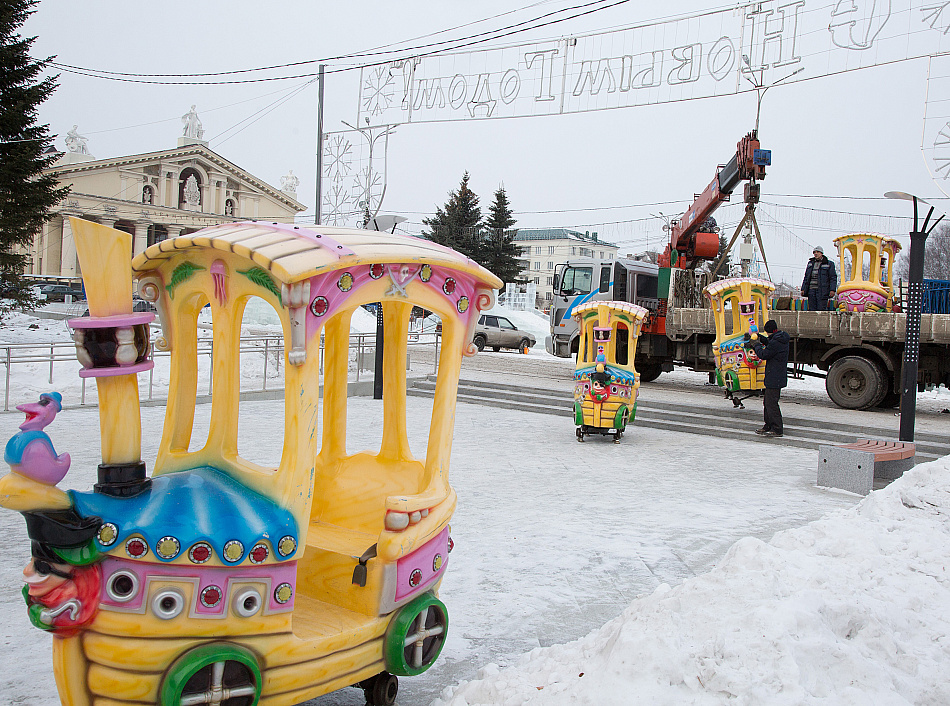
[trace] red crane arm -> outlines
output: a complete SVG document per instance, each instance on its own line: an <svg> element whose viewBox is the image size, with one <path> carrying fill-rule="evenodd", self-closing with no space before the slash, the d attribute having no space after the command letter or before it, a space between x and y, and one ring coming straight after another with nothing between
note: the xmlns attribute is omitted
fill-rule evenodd
<svg viewBox="0 0 950 706"><path fill-rule="evenodd" d="M660 266L692 267L700 261L714 258L718 255L719 241L717 234L699 231L702 224L723 202L728 200L740 181L754 181L765 178L765 167L770 164L770 153L761 149L757 135L753 130L739 141L736 153L727 165L717 169L716 175L703 192L696 197L693 203L683 216L672 224L670 231L670 242L659 260ZM672 257L675 250L677 258Z"/></svg>

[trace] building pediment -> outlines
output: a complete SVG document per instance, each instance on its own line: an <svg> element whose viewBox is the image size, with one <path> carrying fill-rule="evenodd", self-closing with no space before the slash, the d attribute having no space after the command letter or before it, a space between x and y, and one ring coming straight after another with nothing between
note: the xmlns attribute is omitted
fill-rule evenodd
<svg viewBox="0 0 950 706"><path fill-rule="evenodd" d="M172 149L122 157L94 160L68 164L62 162L47 170L62 181L74 184L79 191L88 192L81 184L106 172L116 172L127 175L141 175L143 185L161 178L178 179L188 168L196 170L206 183L219 182L223 188L246 195L251 194L276 201L293 212L303 211L306 207L295 199L258 178L201 144L194 144Z"/></svg>

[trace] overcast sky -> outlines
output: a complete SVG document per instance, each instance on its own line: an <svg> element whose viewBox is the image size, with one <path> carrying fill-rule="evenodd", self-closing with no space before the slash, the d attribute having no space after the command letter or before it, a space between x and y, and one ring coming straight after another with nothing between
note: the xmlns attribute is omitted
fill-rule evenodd
<svg viewBox="0 0 950 706"><path fill-rule="evenodd" d="M389 142L387 190L382 210L407 216L406 232L416 233L468 170L485 213L497 186L504 184L520 227L566 227L595 232L621 246L622 252L661 248L665 241L659 214L680 214L735 152L736 142L755 125L755 93L552 117L401 125ZM170 1L149 5L107 0L43 0L23 31L37 35L34 56L54 55L64 64L110 71L150 74L216 72L333 57L399 42L432 42L431 33L488 19L434 39L476 33L579 4L581 0L536 2L380 0L345 3L292 1L207 3ZM814 243L831 250L833 236L874 227L907 242L908 220L871 220L850 214L909 216L910 204L880 199L886 190L904 190L931 199L942 209L948 202L929 174L921 150L928 62L920 59L772 88L764 97L760 127L761 146L772 150L772 165L763 184L759 218L774 279L797 280ZM41 109L41 120L50 124L61 150L65 133L75 123L97 159L173 148L182 131L181 116L195 104L213 150L276 187L290 169L301 179L297 198L314 214L317 89L310 79L210 86L152 85L106 80L62 72L59 89ZM662 5L633 1L528 35L533 39L558 38L724 6L695 0L670 0ZM353 64L330 61L326 83L325 130L334 130L356 121L359 71L337 71ZM719 210L720 222L729 236L742 216L741 204ZM807 0L810 5L827 5L831 0ZM316 71L308 63L298 73Z"/></svg>

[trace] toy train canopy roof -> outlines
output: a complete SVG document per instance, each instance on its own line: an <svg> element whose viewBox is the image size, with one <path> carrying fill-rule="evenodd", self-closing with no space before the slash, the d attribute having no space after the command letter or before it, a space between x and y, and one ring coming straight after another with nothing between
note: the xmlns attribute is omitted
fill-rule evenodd
<svg viewBox="0 0 950 706"><path fill-rule="evenodd" d="M712 283L706 286L703 291L710 298L718 297L732 293L734 291L738 292L743 284L748 283L753 291L762 294L770 293L775 290L775 285L770 281L764 279L748 277L744 278L729 278Z"/></svg>
<svg viewBox="0 0 950 706"><path fill-rule="evenodd" d="M496 276L473 261L448 248L420 238L382 232L324 226L304 226L265 222L224 223L156 243L133 259L132 268L135 273L143 273L159 267L171 257L191 249L212 248L244 256L271 273L280 281L289 284L307 279L315 275L360 264L379 263L425 263L442 266L469 274L489 288L498 289L503 283Z"/></svg>
<svg viewBox="0 0 950 706"><path fill-rule="evenodd" d="M883 235L870 233L854 233L841 236L832 239L836 246L840 247L854 241L859 241L867 239L876 240L880 242L880 246L883 250L892 252L896 255L902 248L901 243L895 239Z"/></svg>
<svg viewBox="0 0 950 706"><path fill-rule="evenodd" d="M592 301L580 305L574 308L573 315L583 319L586 314L597 314L601 305L605 305L615 311L625 313L630 316L632 320L637 321L641 320L649 314L648 310L640 306L626 302L616 301Z"/></svg>

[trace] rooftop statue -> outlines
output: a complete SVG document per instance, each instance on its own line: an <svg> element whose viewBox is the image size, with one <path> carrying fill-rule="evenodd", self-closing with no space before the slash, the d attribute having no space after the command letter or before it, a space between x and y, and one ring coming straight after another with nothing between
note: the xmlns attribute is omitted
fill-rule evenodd
<svg viewBox="0 0 950 706"><path fill-rule="evenodd" d="M87 146L87 139L79 134L77 130L78 125L74 125L66 134L65 141L67 148L69 152L81 154L89 154Z"/></svg>
<svg viewBox="0 0 950 706"><path fill-rule="evenodd" d="M183 136L202 140L204 132L201 122L195 109L197 107L193 104L189 112L182 116L181 120L184 125Z"/></svg>
<svg viewBox="0 0 950 706"><path fill-rule="evenodd" d="M295 198L296 198L296 191L300 182L299 178L293 174L293 170L289 170L288 174L281 177L280 184L281 182L281 191Z"/></svg>

